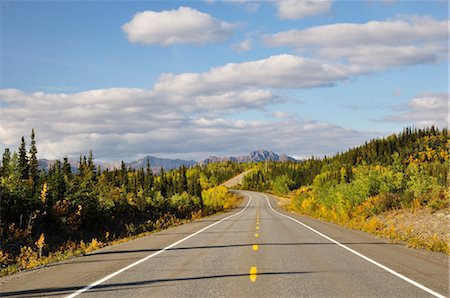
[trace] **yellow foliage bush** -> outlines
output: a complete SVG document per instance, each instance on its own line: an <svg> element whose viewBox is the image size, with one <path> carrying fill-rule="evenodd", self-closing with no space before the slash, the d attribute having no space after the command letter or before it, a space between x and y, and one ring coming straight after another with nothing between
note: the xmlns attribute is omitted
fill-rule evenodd
<svg viewBox="0 0 450 298"><path fill-rule="evenodd" d="M85 250L87 251L85 252L88 252L98 249L102 247L102 243L95 238L94 237L91 241L91 243L87 246Z"/></svg>
<svg viewBox="0 0 450 298"><path fill-rule="evenodd" d="M8 227L7 235L10 235L10 238L12 235L12 240L17 241L22 241L23 239L27 239L31 234L31 229L29 228L23 229L16 227L14 223Z"/></svg>
<svg viewBox="0 0 450 298"><path fill-rule="evenodd" d="M11 259L10 261L10 255L6 252L5 252L2 250L0 250L0 267L2 267L2 268L6 265L10 263Z"/></svg>
<svg viewBox="0 0 450 298"><path fill-rule="evenodd" d="M38 253L34 251L31 247L25 246L20 249L20 254L17 258L17 262L19 266L19 269L23 270L25 269L29 269L37 266L40 265L38 254Z"/></svg>
<svg viewBox="0 0 450 298"><path fill-rule="evenodd" d="M202 191L203 204L207 211L218 211L234 207L239 201L236 195L228 191L228 189L224 186L218 186Z"/></svg>

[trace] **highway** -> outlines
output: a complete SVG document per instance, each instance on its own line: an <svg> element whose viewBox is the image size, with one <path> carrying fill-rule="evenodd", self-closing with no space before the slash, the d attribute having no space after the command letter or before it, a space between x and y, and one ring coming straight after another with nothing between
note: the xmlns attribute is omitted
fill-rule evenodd
<svg viewBox="0 0 450 298"><path fill-rule="evenodd" d="M231 211L179 226L132 241L104 248L85 256L0 279L1 297L38 297L42 296L81 297L333 297L449 297L449 257L443 254L411 249L379 239L363 232L353 231L311 218L293 215L278 208L275 199L261 193L238 191L244 198L242 206Z"/></svg>

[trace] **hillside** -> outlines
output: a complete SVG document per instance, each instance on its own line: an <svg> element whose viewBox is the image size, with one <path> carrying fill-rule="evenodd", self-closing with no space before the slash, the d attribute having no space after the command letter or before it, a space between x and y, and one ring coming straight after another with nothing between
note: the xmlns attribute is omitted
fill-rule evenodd
<svg viewBox="0 0 450 298"><path fill-rule="evenodd" d="M300 213L325 219L347 226L373 232L394 239L408 242L412 246L425 247L433 250L449 252L446 228L449 222L448 203L449 138L447 129L440 130L432 127L425 129L406 129L401 133L390 136L386 138L373 140L365 144L334 156L321 159L312 158L299 163L291 163L260 165L255 166L252 172L243 179L242 188L261 191L268 191L291 198L290 209Z"/></svg>

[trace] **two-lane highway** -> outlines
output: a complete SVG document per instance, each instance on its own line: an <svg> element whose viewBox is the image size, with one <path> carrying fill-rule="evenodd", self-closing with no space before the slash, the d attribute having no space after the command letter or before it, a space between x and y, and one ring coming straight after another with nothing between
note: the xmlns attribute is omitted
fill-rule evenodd
<svg viewBox="0 0 450 298"><path fill-rule="evenodd" d="M25 297L48 296L99 296L158 297L298 297L302 296L325 297L335 296L348 297L382 296L387 297L449 297L448 257L444 255L409 249L380 240L364 233L352 231L309 218L294 216L278 210L275 200L259 193L240 191L245 198L242 206L232 212L211 217L116 246L106 248L68 262L55 264L48 267L1 279L1 296L20 296Z"/></svg>

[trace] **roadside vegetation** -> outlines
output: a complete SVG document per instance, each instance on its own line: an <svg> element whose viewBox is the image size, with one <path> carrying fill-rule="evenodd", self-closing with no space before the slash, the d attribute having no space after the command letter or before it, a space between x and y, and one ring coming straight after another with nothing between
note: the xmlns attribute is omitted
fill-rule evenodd
<svg viewBox="0 0 450 298"><path fill-rule="evenodd" d="M4 151L0 171L0 276L80 255L107 245L125 241L230 208L239 204L239 199L220 184L245 170L252 169L242 180L241 189L271 192L289 199L288 210L331 221L345 226L370 232L416 247L449 253L449 189L448 185L449 145L448 131L432 127L425 129L406 129L401 133L372 141L332 157L312 158L299 162L265 162L254 164L240 164L231 162L211 163L204 166L184 167L166 172L162 169L157 176L152 172L150 163L140 169L127 168L123 162L119 169L109 170L95 167L93 153L80 157L77 170L73 172L67 158L55 162L48 171L39 171L34 130L28 151L23 137L18 152Z"/></svg>
<svg viewBox="0 0 450 298"><path fill-rule="evenodd" d="M414 129L408 128L398 135L392 135L384 139L373 140L361 146L335 156L321 159L312 158L298 163L262 163L257 165L251 173L244 178L241 188L251 190L266 191L282 196L289 196L290 202L289 209L295 212L331 221L345 226L370 232L398 241L406 242L409 246L449 253L449 239L448 228L450 223L448 173L449 167L449 141L447 129L440 130L432 127L425 129Z"/></svg>
<svg viewBox="0 0 450 298"><path fill-rule="evenodd" d="M203 166L196 166L188 169L184 167L166 173L162 168L159 175L153 175L150 163L143 169L131 169L122 164L121 168L112 170L97 168L94 164L94 158L92 152L87 156L80 156L78 170L73 173L67 158L55 162L48 171L38 171L37 147L33 130L29 151L23 138L18 152L4 151L0 171L0 265L0 276L35 267L92 251L108 244L119 242L205 216L233 207L238 204L238 198L220 184L243 171L243 165L229 162L213 163Z"/></svg>

